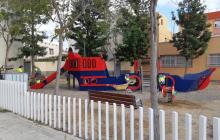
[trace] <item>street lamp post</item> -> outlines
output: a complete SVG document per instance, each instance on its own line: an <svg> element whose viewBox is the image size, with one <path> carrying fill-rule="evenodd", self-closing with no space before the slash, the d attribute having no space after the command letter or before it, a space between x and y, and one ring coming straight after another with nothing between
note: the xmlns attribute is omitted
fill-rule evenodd
<svg viewBox="0 0 220 140"><path fill-rule="evenodd" d="M86 57L86 51L85 44L86 34L83 34L84 44L83 48L84 46L84 57Z"/></svg>

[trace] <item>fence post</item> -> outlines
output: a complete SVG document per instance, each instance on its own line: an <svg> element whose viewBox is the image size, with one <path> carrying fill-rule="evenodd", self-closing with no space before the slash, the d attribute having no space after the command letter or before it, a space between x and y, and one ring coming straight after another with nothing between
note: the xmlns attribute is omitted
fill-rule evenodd
<svg viewBox="0 0 220 140"><path fill-rule="evenodd" d="M45 97L45 123L47 126L48 122L48 94L46 94Z"/></svg>
<svg viewBox="0 0 220 140"><path fill-rule="evenodd" d="M206 132L207 124L207 117L206 117L202 115L200 115L199 122L199 140L206 140L207 138L207 130Z"/></svg>
<svg viewBox="0 0 220 140"><path fill-rule="evenodd" d="M66 129L66 98L67 97L63 96L63 130L65 133Z"/></svg>
<svg viewBox="0 0 220 140"><path fill-rule="evenodd" d="M56 128L57 120L56 121L57 116L56 113L57 115L56 110L57 112L57 106L56 108L57 104L56 99L57 101L56 97L58 96L54 95L54 128Z"/></svg>
<svg viewBox="0 0 220 140"><path fill-rule="evenodd" d="M132 105L130 105L130 140L134 140L134 106Z"/></svg>
<svg viewBox="0 0 220 140"><path fill-rule="evenodd" d="M165 140L165 111L164 110L160 110L160 117L159 115L160 123L160 140Z"/></svg>
<svg viewBox="0 0 220 140"><path fill-rule="evenodd" d="M78 102L79 104L78 105L79 109L78 107L79 111L78 109L79 113L78 111L79 115L78 113L79 120L78 118L79 122L79 129L78 127L79 131L79 137L81 138L82 137L81 124L81 99L79 98Z"/></svg>
<svg viewBox="0 0 220 140"><path fill-rule="evenodd" d="M95 101L91 100L91 140L95 140L94 135L94 102Z"/></svg>
<svg viewBox="0 0 220 140"><path fill-rule="evenodd" d="M85 139L87 140L88 138L88 102L86 98L85 100Z"/></svg>
<svg viewBox="0 0 220 140"><path fill-rule="evenodd" d="M44 94L41 93L41 123L44 123Z"/></svg>
<svg viewBox="0 0 220 140"><path fill-rule="evenodd" d="M6 96L5 101L6 101L5 104L5 109L8 109L8 86L9 82L8 80L5 86L5 98ZM17 107L17 103L15 106ZM16 113L16 112L15 111L15 113Z"/></svg>
<svg viewBox="0 0 220 140"><path fill-rule="evenodd" d="M148 109L149 115L148 113L149 117L148 115L149 121L149 140L154 140L154 122L153 113L153 109L151 108Z"/></svg>
<svg viewBox="0 0 220 140"><path fill-rule="evenodd" d="M8 110L11 110L11 89L12 88L8 88L8 98L9 96L8 101ZM10 87L11 85L11 81L10 84L8 86Z"/></svg>
<svg viewBox="0 0 220 140"><path fill-rule="evenodd" d="M27 117L29 120L31 115L29 114L31 114L30 107L30 92L25 93L27 94L26 99L27 97L26 102L26 109Z"/></svg>
<svg viewBox="0 0 220 140"><path fill-rule="evenodd" d="M71 105L70 107L71 103L71 99L72 98L68 97L68 133L71 133Z"/></svg>
<svg viewBox="0 0 220 140"><path fill-rule="evenodd" d="M61 127L61 96L58 96L58 128L60 131Z"/></svg>
<svg viewBox="0 0 220 140"><path fill-rule="evenodd" d="M73 98L73 135L76 136L76 98Z"/></svg>
<svg viewBox="0 0 220 140"><path fill-rule="evenodd" d="M178 113L174 111L172 113L172 139L174 140L178 140Z"/></svg>
<svg viewBox="0 0 220 140"><path fill-rule="evenodd" d="M40 93L38 93L38 94L37 98L38 96L37 100L38 104L37 102L38 105L36 106L38 107L37 111L38 115L38 119L36 120L40 121L41 116L40 115L40 101L41 97L40 99Z"/></svg>
<svg viewBox="0 0 220 140"><path fill-rule="evenodd" d="M0 106L2 109L2 92L3 94L2 89L2 80L0 80Z"/></svg>
<svg viewBox="0 0 220 140"><path fill-rule="evenodd" d="M126 128L125 124L126 120L125 119L125 109L124 104L121 104L121 122L122 132L121 130L122 136L122 140L126 140L126 133L125 126Z"/></svg>
<svg viewBox="0 0 220 140"><path fill-rule="evenodd" d="M49 126L52 127L52 95L49 95Z"/></svg>
<svg viewBox="0 0 220 140"><path fill-rule="evenodd" d="M15 92L14 90L15 96L15 113L19 112L18 111L18 102L17 98L18 100L17 90L18 92L17 83L13 82L15 85ZM8 87L6 85L6 93L7 93L7 89ZM6 104L7 102L7 95L6 96ZM6 110L7 108L7 103L6 105Z"/></svg>
<svg viewBox="0 0 220 140"><path fill-rule="evenodd" d="M17 86L17 93L16 91L17 97L17 114L20 114L20 83L16 82ZM9 101L9 97L8 95L8 99ZM9 91L9 88L8 89ZM8 103L9 103L9 102L8 101ZM8 105L9 107L9 104Z"/></svg>
<svg viewBox="0 0 220 140"><path fill-rule="evenodd" d="M27 116L26 113L26 107L27 109L26 103L27 89L27 83L24 83L24 116L26 117Z"/></svg>
<svg viewBox="0 0 220 140"><path fill-rule="evenodd" d="M24 116L24 84L22 81L21 85L22 87L20 97L21 95L21 107L20 105L21 109L21 116ZM11 105L11 95L10 97L10 107ZM11 91L11 90L10 89L10 91Z"/></svg>
<svg viewBox="0 0 220 140"><path fill-rule="evenodd" d="M186 113L185 116L185 139L188 140L192 140L192 116L190 114Z"/></svg>
<svg viewBox="0 0 220 140"><path fill-rule="evenodd" d="M13 94L15 94L15 89L13 89L14 87L13 86L13 82L11 82L11 85L12 89L10 90L12 98L11 101L11 111L12 109L12 112L14 107L12 106L14 105L13 102L14 104Z"/></svg>
<svg viewBox="0 0 220 140"><path fill-rule="evenodd" d="M37 117L37 107L36 94L38 93L34 92L34 121L36 121Z"/></svg>
<svg viewBox="0 0 220 140"><path fill-rule="evenodd" d="M6 86L4 86L8 83L5 82L3 88L3 108L6 109ZM14 102L14 107L16 107L16 104ZM15 109L14 114L16 110L17 109Z"/></svg>
<svg viewBox="0 0 220 140"><path fill-rule="evenodd" d="M24 91L24 104L23 102L24 106L24 117L28 118L27 117L27 91Z"/></svg>
<svg viewBox="0 0 220 140"><path fill-rule="evenodd" d="M24 84L22 81L20 84L20 115L23 116L23 106L24 100L23 102L24 88Z"/></svg>
<svg viewBox="0 0 220 140"><path fill-rule="evenodd" d="M0 80L0 106L2 109L2 80Z"/></svg>
<svg viewBox="0 0 220 140"><path fill-rule="evenodd" d="M113 103L113 125L114 129L113 132L114 136L114 140L117 140L117 108L116 103Z"/></svg>
<svg viewBox="0 0 220 140"><path fill-rule="evenodd" d="M101 101L98 101L98 137L99 135L98 139L101 140L102 136L102 133L101 128L102 130L101 126L102 122L101 113Z"/></svg>
<svg viewBox="0 0 220 140"><path fill-rule="evenodd" d="M109 104L110 103L106 102L106 140L109 140Z"/></svg>
<svg viewBox="0 0 220 140"><path fill-rule="evenodd" d="M143 134L143 107L139 107L139 140L143 140L144 139Z"/></svg>
<svg viewBox="0 0 220 140"><path fill-rule="evenodd" d="M31 94L31 101L30 99L31 103L31 118L33 121L34 116L33 118L34 114L33 116L34 112L34 96L32 91Z"/></svg>
<svg viewBox="0 0 220 140"><path fill-rule="evenodd" d="M213 119L213 140L220 140L220 119L215 117Z"/></svg>

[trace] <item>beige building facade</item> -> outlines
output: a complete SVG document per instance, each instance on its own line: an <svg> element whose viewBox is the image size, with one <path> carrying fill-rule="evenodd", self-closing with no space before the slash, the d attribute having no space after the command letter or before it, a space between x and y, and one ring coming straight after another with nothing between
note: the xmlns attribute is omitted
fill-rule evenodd
<svg viewBox="0 0 220 140"><path fill-rule="evenodd" d="M0 37L0 67L5 65L6 49L6 45L2 37ZM19 42L14 42L9 51L9 57L7 58L12 58L16 57L19 52L19 48L23 45ZM23 59L19 59L15 61L10 61L9 60L8 65L7 67L16 68L20 66L21 64L22 66L24 61ZM12 71L14 70L9 70Z"/></svg>

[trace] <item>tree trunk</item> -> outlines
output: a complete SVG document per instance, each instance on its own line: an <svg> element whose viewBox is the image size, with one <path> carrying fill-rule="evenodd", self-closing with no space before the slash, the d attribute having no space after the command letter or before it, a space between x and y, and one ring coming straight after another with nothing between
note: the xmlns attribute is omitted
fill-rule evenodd
<svg viewBox="0 0 220 140"><path fill-rule="evenodd" d="M188 59L186 59L185 64L184 75L187 74L188 64Z"/></svg>
<svg viewBox="0 0 220 140"><path fill-rule="evenodd" d="M151 0L150 6L150 10L151 26L151 69L150 86L150 91L151 107L154 111L154 140L159 140L159 122L158 105L158 100L157 83L157 35L158 37L157 28L157 21L156 10L157 0Z"/></svg>
<svg viewBox="0 0 220 140"><path fill-rule="evenodd" d="M29 56L31 57L31 73L32 77L34 74L34 70L35 66L34 61L34 56L33 55Z"/></svg>
<svg viewBox="0 0 220 140"><path fill-rule="evenodd" d="M63 32L59 33L59 53L57 65L57 70L56 81L55 94L58 95L59 93L59 82L60 76L61 70L60 72L62 58L63 46L63 33L61 33Z"/></svg>
<svg viewBox="0 0 220 140"><path fill-rule="evenodd" d="M7 73L7 69L6 68L8 65L8 59L10 47L9 48L7 44L6 46L6 50L5 63L4 62L5 68L5 73Z"/></svg>

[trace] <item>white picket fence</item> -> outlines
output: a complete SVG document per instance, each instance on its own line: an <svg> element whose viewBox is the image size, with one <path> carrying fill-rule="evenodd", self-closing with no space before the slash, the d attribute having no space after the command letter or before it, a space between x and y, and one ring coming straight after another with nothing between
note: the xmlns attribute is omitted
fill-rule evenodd
<svg viewBox="0 0 220 140"><path fill-rule="evenodd" d="M26 73L4 73L6 74L2 74L5 81L6 80L13 81L28 82L28 74Z"/></svg>
<svg viewBox="0 0 220 140"><path fill-rule="evenodd" d="M139 107L136 111L132 105L128 110L123 104L120 106L116 106L116 104L110 105L107 102L103 104L99 101L97 104L92 101L85 100L62 96L50 95L42 93L28 92L26 84L21 82L1 80L0 83L0 107L10 111L29 119L49 126L67 133L73 134L74 137L79 137L85 139L98 140L105 139L107 140L112 139L117 140L119 139L124 140L128 139L132 140L136 139L143 140L145 139L154 140L154 124L153 111L151 108L145 109L143 107ZM170 139L175 140L182 139L179 135L179 116L177 112L172 112L171 138L167 138L166 133L165 110L160 110L159 112L160 140ZM192 115L188 114L185 114L185 121L184 140L192 140L194 131L193 128ZM203 116L199 116L199 137L195 139L203 140L207 140L207 117ZM220 119L215 117L214 117L212 122L213 126L212 130L213 140L220 140ZM147 124L147 129L145 128Z"/></svg>

